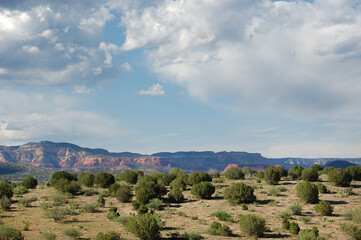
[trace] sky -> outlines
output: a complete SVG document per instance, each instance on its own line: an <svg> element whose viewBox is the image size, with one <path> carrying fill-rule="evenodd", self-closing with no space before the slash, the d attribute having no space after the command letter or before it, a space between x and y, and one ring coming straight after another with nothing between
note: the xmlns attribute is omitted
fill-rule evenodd
<svg viewBox="0 0 361 240"><path fill-rule="evenodd" d="M146 154L167 151L237 151L258 152L267 157L361 157L361 0L272 1L268 0L101 0L54 1L46 0L0 0L0 145L15 145L46 140L57 142L70 142L84 147L101 148L116 152L130 151Z"/></svg>

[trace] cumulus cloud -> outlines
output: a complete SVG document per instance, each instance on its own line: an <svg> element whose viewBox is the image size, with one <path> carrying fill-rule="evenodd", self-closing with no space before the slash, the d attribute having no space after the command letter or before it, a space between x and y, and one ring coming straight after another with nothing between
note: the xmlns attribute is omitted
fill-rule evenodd
<svg viewBox="0 0 361 240"><path fill-rule="evenodd" d="M157 84L153 84L149 89L145 90L143 90L139 91L139 94L142 95L159 96L161 96L165 94L165 91L163 90L163 86L161 86L158 82Z"/></svg>
<svg viewBox="0 0 361 240"><path fill-rule="evenodd" d="M0 4L0 59L1 57L0 68L6 72L0 75L0 82L23 85L32 85L51 86L77 82L95 83L101 81L114 80L119 76L121 69L113 65L112 56L119 53L118 48L113 44L105 43L102 32L107 21L111 20L114 16L110 13L110 9L100 2L95 0L65 1L47 1L36 0L32 1L9 1Z"/></svg>
<svg viewBox="0 0 361 240"><path fill-rule="evenodd" d="M192 96L205 100L220 96L232 97L237 105L250 106L265 106L277 111L285 111L292 114L298 112L302 114L341 113L357 106L361 100L361 44L361 2L356 0L338 1L328 1L316 0L312 3L304 1L279 1L273 2L269 0L243 1L232 0L226 1L182 1L166 1L158 1L156 5L138 10L126 11L121 23L126 29L126 39L122 47L123 51L147 47L146 53L152 70L165 79L185 87Z"/></svg>
<svg viewBox="0 0 361 240"><path fill-rule="evenodd" d="M92 138L94 142L100 136L104 139L114 139L122 135L120 128L115 120L95 112L83 110L79 110L80 106L76 103L77 99L68 95L56 93L38 94L40 93L26 93L9 89L2 89L0 92L0 142L5 145L20 144L30 141L42 140L65 141L72 141L79 140L86 141Z"/></svg>

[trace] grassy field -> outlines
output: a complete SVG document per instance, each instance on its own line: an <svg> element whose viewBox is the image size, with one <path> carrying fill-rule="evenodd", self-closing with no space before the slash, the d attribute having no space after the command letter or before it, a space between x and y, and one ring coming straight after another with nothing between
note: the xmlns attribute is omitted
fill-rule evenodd
<svg viewBox="0 0 361 240"><path fill-rule="evenodd" d="M202 235L203 239L254 239L244 235L240 230L238 220L239 214L255 214L266 218L266 224L270 231L258 239L295 239L297 237L282 229L282 219L278 216L284 212L294 203L301 203L297 197L295 188L298 181L290 180L283 180L277 185L268 185L262 179L261 183L255 178L243 180L228 180L223 177L213 180L216 190L211 199L206 200L198 199L190 194L190 189L184 190L185 202L178 204L164 204L165 208L160 213L165 224L161 232L163 238L170 239L170 233L176 232L181 233L194 231ZM105 207L99 207L95 213L88 213L80 211L84 205L97 202L98 196L75 196L67 200L79 203L74 211L74 215L67 216L63 221L57 222L45 216L44 204L53 202L52 196L57 194L56 190L42 185L21 196L15 196L10 211L4 211L0 213L2 222L13 226L22 231L25 239L34 240L43 239L40 232L52 232L56 234L58 239L67 239L62 232L63 228L71 227L77 229L81 234L82 239L94 239L99 232L115 231L120 233L124 239L136 239L134 235L126 231L123 225L118 222L109 220L106 216L109 208L113 206L117 207L120 215L137 214L132 208L131 203L120 203L113 197L105 197ZM314 204L303 204L301 216L292 216L291 221L297 222L301 229L309 229L315 226L319 229L320 235L328 239L349 239L341 230L342 223L351 222L342 215L347 211L361 208L361 181L353 181L351 185L353 194L346 197L340 195L339 190L344 188L334 186L329 183L326 175L321 175L321 181L329 189L330 193L319 195L320 200L328 200L335 208L332 216L323 217L315 213ZM223 190L234 182L243 182L254 187L257 200L253 203L248 205L248 210L242 210L241 205L232 205L223 198ZM206 231L215 220L230 227L235 235L231 237L208 235ZM223 222L210 215L217 211L225 211L233 217L234 222ZM15 202L23 198L28 198L36 196L37 200L28 207L21 206ZM267 195L270 189L281 186L284 190L277 196ZM30 225L27 231L23 231L24 221L28 221ZM105 189L95 188L100 193ZM65 207L70 207L69 203L61 205Z"/></svg>

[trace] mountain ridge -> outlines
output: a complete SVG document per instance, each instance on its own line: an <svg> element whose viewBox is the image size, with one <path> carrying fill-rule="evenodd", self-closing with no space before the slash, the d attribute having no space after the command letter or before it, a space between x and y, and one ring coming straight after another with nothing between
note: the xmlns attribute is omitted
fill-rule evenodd
<svg viewBox="0 0 361 240"><path fill-rule="evenodd" d="M82 171L94 169L101 170L119 170L145 168L157 169L162 171L166 171L173 167L177 167L185 170L189 172L194 171L206 171L212 168L222 171L230 165L235 164L239 166L248 166L257 169L263 169L271 165L281 165L289 169L293 165L300 165L306 167L316 164L324 165L327 161L344 160L357 164L361 164L361 158L267 158L258 153L250 153L242 151L223 151L219 152L207 151L194 151L162 152L151 154L143 154L127 152L113 152L100 148L88 148L65 142L56 143L49 141L42 141L40 142L31 142L18 146L4 146L0 145L0 162L10 162L26 164L36 167L52 169L64 169L74 171Z"/></svg>

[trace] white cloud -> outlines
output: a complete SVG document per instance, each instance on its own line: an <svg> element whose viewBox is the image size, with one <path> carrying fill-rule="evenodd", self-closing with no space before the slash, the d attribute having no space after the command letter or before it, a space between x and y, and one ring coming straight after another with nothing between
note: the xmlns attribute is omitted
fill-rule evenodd
<svg viewBox="0 0 361 240"><path fill-rule="evenodd" d="M30 141L48 140L59 141L67 141L72 142L80 140L86 142L97 141L100 135L103 140L110 139L115 139L124 134L116 121L106 116L91 111L79 110L80 106L74 103L79 100L68 95L52 93L42 94L20 92L9 89L4 89L0 91L0 142L5 145L20 144Z"/></svg>
<svg viewBox="0 0 361 240"><path fill-rule="evenodd" d="M121 68L113 65L113 55L119 53L118 48L113 44L104 43L103 31L106 23L114 17L108 8L100 2L95 0L77 1L47 1L35 0L30 2L26 1L19 3L0 3L0 59L0 68L6 70L7 74L0 75L0 82L22 85L35 85L50 86L82 81L88 83L93 83L118 79L120 75ZM92 69L98 69L97 74L93 74Z"/></svg>
<svg viewBox="0 0 361 240"><path fill-rule="evenodd" d="M153 84L149 89L145 90L143 90L139 91L139 94L142 95L160 96L161 96L165 94L165 91L163 90L163 86L161 86L158 82L157 84Z"/></svg>
<svg viewBox="0 0 361 240"><path fill-rule="evenodd" d="M127 72L131 72L132 70L132 69L131 65L127 62L126 62L121 65L123 70L125 70Z"/></svg>
<svg viewBox="0 0 361 240"><path fill-rule="evenodd" d="M90 94L92 92L90 88L89 90L86 86L75 85L77 86L74 86L73 93L82 94Z"/></svg>
<svg viewBox="0 0 361 240"><path fill-rule="evenodd" d="M231 0L227 1L165 1L138 11L133 9L126 12L121 23L126 29L126 39L122 47L123 51L139 48L148 48L146 52L152 70L167 80L185 87L191 95L203 100L208 100L218 96L225 96L233 98L236 105L254 108L262 106L291 114L297 113L304 115L317 115L324 113L332 113L340 116L351 108L355 109L361 100L361 43L361 8L360 1L327 1L317 0L312 3L304 1L281 1L273 2L268 0L246 1ZM357 112L361 114L360 107Z"/></svg>

